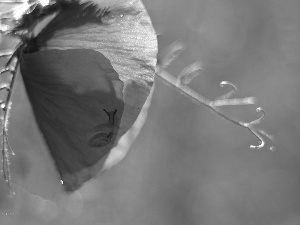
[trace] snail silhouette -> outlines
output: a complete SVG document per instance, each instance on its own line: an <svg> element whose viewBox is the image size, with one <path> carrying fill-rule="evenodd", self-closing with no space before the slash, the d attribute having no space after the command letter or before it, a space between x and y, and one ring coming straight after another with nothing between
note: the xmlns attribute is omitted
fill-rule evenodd
<svg viewBox="0 0 300 225"><path fill-rule="evenodd" d="M115 124L115 115L117 111L118 110L111 111L109 112L104 109L103 110L108 116L108 123L104 123L100 125L99 125L92 129L91 133L88 138L88 142L89 146L94 147L102 147L110 143L115 132L117 128Z"/></svg>

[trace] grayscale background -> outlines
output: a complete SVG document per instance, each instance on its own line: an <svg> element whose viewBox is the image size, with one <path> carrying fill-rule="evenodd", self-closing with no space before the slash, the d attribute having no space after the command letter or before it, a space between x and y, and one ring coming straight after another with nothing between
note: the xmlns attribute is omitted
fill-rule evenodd
<svg viewBox="0 0 300 225"><path fill-rule="evenodd" d="M31 109L20 76L14 92L9 134L10 143L16 154L11 160L13 186L17 193L14 199L7 198L8 191L4 180L0 178L0 212L7 212L17 210L16 216L0 215L0 224L7 225L200 225L300 225L300 219L300 62L300 1L294 0L144 0L156 30L160 34L158 38L160 51L176 40L180 40L185 43L187 48L167 70L175 76L186 66L198 60L203 64L203 72L189 86L207 98L214 99L229 91L229 87L221 88L218 84L225 79L239 85L239 91L236 97L255 96L258 100L258 105L225 107L224 112L240 120L250 121L260 117L255 108L261 106L266 112L266 117L259 126L275 136L275 143L268 142L266 148L258 150L248 148L252 144L257 144L257 139L246 130L232 124L216 115L205 107L196 105L157 78L156 85L147 121L132 149L122 162L87 186L84 196L67 197L62 193L57 173L34 121ZM12 46L12 40L2 36L0 49L6 49ZM267 149L273 144L276 148L275 152Z"/></svg>

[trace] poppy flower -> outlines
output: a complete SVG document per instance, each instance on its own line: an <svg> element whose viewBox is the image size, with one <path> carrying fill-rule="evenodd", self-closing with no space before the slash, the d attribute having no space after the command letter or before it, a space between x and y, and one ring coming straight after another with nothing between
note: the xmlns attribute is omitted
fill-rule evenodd
<svg viewBox="0 0 300 225"><path fill-rule="evenodd" d="M38 126L44 138L61 178L65 191L75 191L101 171L108 169L119 162L126 154L130 147L131 142L136 138L145 120L151 97L155 73L157 52L157 38L150 19L141 0L117 1L100 1L58 1L48 6L39 6L23 17L23 23L19 23L19 29L26 29L26 20L35 25L23 40L17 51L20 69ZM35 16L43 19L31 19Z"/></svg>

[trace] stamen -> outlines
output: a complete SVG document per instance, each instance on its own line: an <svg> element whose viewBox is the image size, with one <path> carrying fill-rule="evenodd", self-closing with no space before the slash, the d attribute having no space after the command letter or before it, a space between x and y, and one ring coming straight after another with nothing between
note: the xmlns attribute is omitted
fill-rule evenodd
<svg viewBox="0 0 300 225"><path fill-rule="evenodd" d="M220 81L220 85L222 88L226 85L228 85L232 87L234 89L232 90L226 94L216 99L216 100L220 100L229 98L230 97L238 91L238 87L234 84L230 82L226 81L222 81L221 83Z"/></svg>

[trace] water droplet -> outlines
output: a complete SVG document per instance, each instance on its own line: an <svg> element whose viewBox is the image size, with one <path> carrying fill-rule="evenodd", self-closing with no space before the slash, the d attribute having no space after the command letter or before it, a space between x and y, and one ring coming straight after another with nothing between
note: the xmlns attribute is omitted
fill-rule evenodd
<svg viewBox="0 0 300 225"><path fill-rule="evenodd" d="M2 215L11 216L15 214L14 212L1 212Z"/></svg>
<svg viewBox="0 0 300 225"><path fill-rule="evenodd" d="M10 190L9 193L9 198L13 198L16 194L14 191Z"/></svg>
<svg viewBox="0 0 300 225"><path fill-rule="evenodd" d="M1 103L0 106L2 109L5 109L6 105L5 103Z"/></svg>
<svg viewBox="0 0 300 225"><path fill-rule="evenodd" d="M60 181L62 185L64 183L61 179Z"/></svg>

